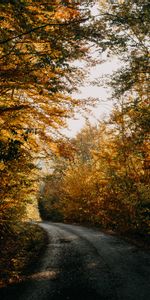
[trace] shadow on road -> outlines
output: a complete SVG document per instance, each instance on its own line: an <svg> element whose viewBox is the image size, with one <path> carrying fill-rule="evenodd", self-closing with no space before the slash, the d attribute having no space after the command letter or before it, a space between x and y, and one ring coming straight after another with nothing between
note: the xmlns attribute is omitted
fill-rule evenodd
<svg viewBox="0 0 150 300"><path fill-rule="evenodd" d="M29 295L28 299L39 300L79 300L77 299L84 300L111 300L110 298L102 297L99 295L97 293L94 289L86 286L86 287L79 285L81 286L68 286L65 288L63 287L54 291L53 287L51 292L51 290L50 289L48 294L44 295L44 291L42 288L39 294L41 294L38 299L35 299L33 295ZM33 284L34 289L35 285L39 286L44 287L45 284L48 285L48 281L46 280L32 280L30 281L28 280L23 282L16 284L8 286L10 287L2 288L0 291L0 299L3 300L18 300L25 299L24 294L29 283L31 288Z"/></svg>

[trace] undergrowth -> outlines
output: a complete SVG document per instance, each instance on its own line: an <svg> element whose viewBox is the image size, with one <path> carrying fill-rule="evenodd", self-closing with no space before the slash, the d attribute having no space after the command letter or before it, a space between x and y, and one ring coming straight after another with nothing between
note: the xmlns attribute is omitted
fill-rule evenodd
<svg viewBox="0 0 150 300"><path fill-rule="evenodd" d="M8 284L16 282L21 280L23 275L30 269L32 264L35 263L47 243L47 235L45 231L41 227L36 224L27 223L23 222L24 223L15 224L11 226L11 230L6 234L8 235L1 239L1 245L0 268L0 287L6 286Z"/></svg>

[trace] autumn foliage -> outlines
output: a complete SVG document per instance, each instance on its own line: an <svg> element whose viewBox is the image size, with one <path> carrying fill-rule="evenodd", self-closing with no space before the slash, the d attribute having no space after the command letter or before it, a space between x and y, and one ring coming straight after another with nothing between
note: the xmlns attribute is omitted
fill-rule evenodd
<svg viewBox="0 0 150 300"><path fill-rule="evenodd" d="M1 85L0 85L0 171L1 171L1 221L0 226L4 227L8 226L8 220L11 221L24 215L26 204L29 201L30 203L32 197L37 193L38 173L35 166L38 158L50 155L60 127L65 126L66 119L72 115L74 107L78 106L79 102L71 98L69 93L74 89L75 81L74 73L76 69L69 66L69 61L83 56L85 51L80 48L82 48L82 41L79 43L79 37L77 38L77 30L82 22L84 23L84 17L80 14L76 6L65 6L60 1L1 1L0 71ZM7 225L3 226L3 222L7 223ZM73 75L70 77L70 72Z"/></svg>
<svg viewBox="0 0 150 300"><path fill-rule="evenodd" d="M144 235L150 234L150 223L149 218L150 214L149 189L150 168L149 127L150 114L149 105L149 49L148 45L149 33L147 29L149 26L149 8L148 1L122 1L117 5L110 5L110 1L104 1L100 7L100 13L95 22L95 26L101 35L97 42L100 48L107 49L108 56L116 54L124 64L117 73L114 73L109 83L113 89L114 107L110 118L95 127L91 125L87 126L71 141L76 149L76 153L71 161L63 158L62 160L55 159L54 168L54 172L46 179L45 188L41 197L40 203L47 214L42 216L51 219L51 211L54 210L57 217L57 212L61 213L65 221L84 222L88 222L101 225L102 227L114 229L123 232L135 232ZM95 37L99 38L95 33Z"/></svg>
<svg viewBox="0 0 150 300"><path fill-rule="evenodd" d="M79 105L79 102L72 98L70 94L74 90L75 84L79 79L75 79L76 70L69 65L70 61L85 55L85 49L82 48L83 42L78 34L79 25L85 23L85 17L77 8L78 5L69 6L68 0L63 5L62 1L34 1L30 0L14 1L0 1L1 18L0 16L0 226L2 247L7 249L6 254L6 273L9 273L9 264L8 260L9 254L9 250L7 246L11 244L11 240L19 231L19 224L27 219L26 215L28 204L32 204L35 200L38 192L40 176L41 177L38 166L38 160L50 155L54 150L59 129L66 125L66 119L72 115L75 107ZM24 237L24 241L28 246L28 241L23 232ZM13 245L12 250L16 251Z"/></svg>
<svg viewBox="0 0 150 300"><path fill-rule="evenodd" d="M118 119L111 125L102 123L97 127L88 126L82 130L72 142L76 149L76 153L72 161L56 159L54 167L54 171L52 175L47 176L44 189L39 200L41 213L42 217L49 220L64 220L68 222L87 223L99 224L104 228L110 228L122 232L134 232L144 234L148 234L150 229L149 218L149 197L148 170L145 166L143 155L148 157L148 150L144 140L140 148L139 146L128 131L122 136L122 123L118 118L119 111L115 111L110 119Z"/></svg>

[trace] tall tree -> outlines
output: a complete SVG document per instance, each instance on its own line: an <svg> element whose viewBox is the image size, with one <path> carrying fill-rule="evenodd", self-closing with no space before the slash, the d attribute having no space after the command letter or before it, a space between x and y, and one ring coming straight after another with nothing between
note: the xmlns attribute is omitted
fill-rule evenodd
<svg viewBox="0 0 150 300"><path fill-rule="evenodd" d="M52 145L52 141L60 126L64 125L67 117L71 115L75 106L80 104L78 101L72 99L69 93L71 93L77 80L75 78L75 68L69 65L70 60L85 56L86 49L83 46L83 42L78 34L78 29L87 19L85 15L78 10L78 4L75 3L70 6L69 1L35 1L29 0L15 1L11 0L9 1L1 1L0 6L1 11L0 57L0 76L1 80L0 91L0 132L1 136L0 141L0 149L1 191L2 195L1 200L1 222L12 221L18 216L19 220L24 212L25 205L29 192L35 192L34 180L37 180L37 175L34 167L37 156L42 155L44 150L50 153Z"/></svg>

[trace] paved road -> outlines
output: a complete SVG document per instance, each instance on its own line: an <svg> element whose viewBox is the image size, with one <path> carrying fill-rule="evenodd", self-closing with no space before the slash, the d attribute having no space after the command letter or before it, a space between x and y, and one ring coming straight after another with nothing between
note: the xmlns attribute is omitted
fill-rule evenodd
<svg viewBox="0 0 150 300"><path fill-rule="evenodd" d="M107 235L97 230L79 226L45 222L40 225L49 233L49 244L47 249L33 274L23 283L13 286L9 289L3 291L3 300L11 299L20 300L109 300L146 300L150 299L150 255L147 253L113 236Z"/></svg>

